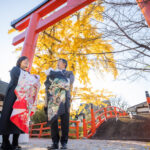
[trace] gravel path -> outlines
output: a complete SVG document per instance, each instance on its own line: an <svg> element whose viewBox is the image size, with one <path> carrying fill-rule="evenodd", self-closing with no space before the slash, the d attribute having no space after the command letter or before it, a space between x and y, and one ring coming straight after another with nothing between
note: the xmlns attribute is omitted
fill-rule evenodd
<svg viewBox="0 0 150 150"><path fill-rule="evenodd" d="M68 150L150 150L150 142L146 142L130 141L122 141L104 140L92 140L86 139L76 140L69 139L68 146ZM50 145L51 145L51 139L43 139L31 138L29 143L27 144L21 144L23 150L44 150L48 149L46 147Z"/></svg>

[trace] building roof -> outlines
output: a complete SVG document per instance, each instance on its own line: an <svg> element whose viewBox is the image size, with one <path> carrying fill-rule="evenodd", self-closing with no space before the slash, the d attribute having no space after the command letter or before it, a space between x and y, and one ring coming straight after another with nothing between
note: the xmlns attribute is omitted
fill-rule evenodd
<svg viewBox="0 0 150 150"><path fill-rule="evenodd" d="M9 84L5 82L0 80L0 93L1 95L5 95L8 85Z"/></svg>
<svg viewBox="0 0 150 150"><path fill-rule="evenodd" d="M134 112L136 112L136 109L139 108L144 107L148 107L147 102L146 100L145 102L143 102L141 103L128 108L127 111Z"/></svg>

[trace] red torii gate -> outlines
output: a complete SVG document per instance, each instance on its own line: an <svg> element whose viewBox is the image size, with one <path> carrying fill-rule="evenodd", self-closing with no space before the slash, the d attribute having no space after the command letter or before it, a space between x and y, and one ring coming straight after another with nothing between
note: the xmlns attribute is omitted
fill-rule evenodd
<svg viewBox="0 0 150 150"><path fill-rule="evenodd" d="M14 38L12 43L13 45L17 45L22 42L24 41L23 47L21 55L23 56L27 56L29 59L29 64L30 62L29 69L30 71L31 69L31 68L34 56L36 44L37 43L38 33L44 30L50 26L56 23L66 17L70 15L84 7L96 0L44 0L41 4L29 11L29 12L25 14L21 17L11 22L11 26L16 29L20 31L24 30L25 28L25 31L15 37ZM61 8L57 11L48 16L47 18L43 19L43 17L47 15L51 12L57 9L59 7Z"/></svg>

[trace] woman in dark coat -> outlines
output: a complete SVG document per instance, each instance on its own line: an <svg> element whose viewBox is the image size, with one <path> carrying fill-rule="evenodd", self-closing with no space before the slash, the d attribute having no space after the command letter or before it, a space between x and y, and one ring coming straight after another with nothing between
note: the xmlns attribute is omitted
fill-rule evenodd
<svg viewBox="0 0 150 150"><path fill-rule="evenodd" d="M10 117L13 109L13 105L17 98L14 92L15 89L18 83L18 81L20 73L20 69L24 70L28 70L27 69L29 65L29 62L27 57L23 56L18 59L17 64L15 67L14 66L10 72L10 75L11 79L9 84L7 90L4 101L2 112L0 120L0 133L2 136L2 142L1 149L6 150L11 150L9 149L17 150L22 148L18 145L18 141L20 133L23 133L17 126L10 121ZM13 139L12 144L10 144L9 137L10 134L13 134Z"/></svg>

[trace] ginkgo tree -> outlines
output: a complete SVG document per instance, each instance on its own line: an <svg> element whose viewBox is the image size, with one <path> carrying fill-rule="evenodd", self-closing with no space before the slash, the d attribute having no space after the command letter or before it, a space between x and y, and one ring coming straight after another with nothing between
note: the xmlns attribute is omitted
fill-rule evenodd
<svg viewBox="0 0 150 150"><path fill-rule="evenodd" d="M42 87L41 86L40 97L45 96L45 89L43 84L46 78L44 71L51 67L52 68L56 68L58 59L63 58L68 61L68 65L67 70L72 70L77 80L79 80L81 84L87 87L88 84L90 84L89 71L94 70L101 72L105 72L112 73L115 79L118 73L116 68L115 61L113 55L113 47L109 43L109 41L103 40L102 35L104 34L97 31L97 24L94 22L92 22L92 19L99 21L103 21L102 12L103 14L104 8L101 4L100 0L93 3L70 16L55 24L39 34L33 65L31 72L32 73L40 75L41 79ZM96 98L100 101L103 96L99 94L99 96L93 92L94 93L90 92L87 96L86 94L87 88L80 89L80 99L86 99L92 103L99 104ZM21 49L22 48L18 48L17 51ZM93 99L89 98L93 96Z"/></svg>
<svg viewBox="0 0 150 150"><path fill-rule="evenodd" d="M72 101L75 100L75 101L80 100L81 105L78 107L73 107L72 105L70 113L73 118L77 115L80 115L81 112L87 114L87 110L85 108L87 104L89 105L91 104L95 104L93 105L101 107L105 107L108 105L103 101L110 100L110 98L114 97L114 95L109 91L105 89L99 90L92 90L92 87L87 87L89 88L85 87L81 88L75 87L73 91L72 92Z"/></svg>

